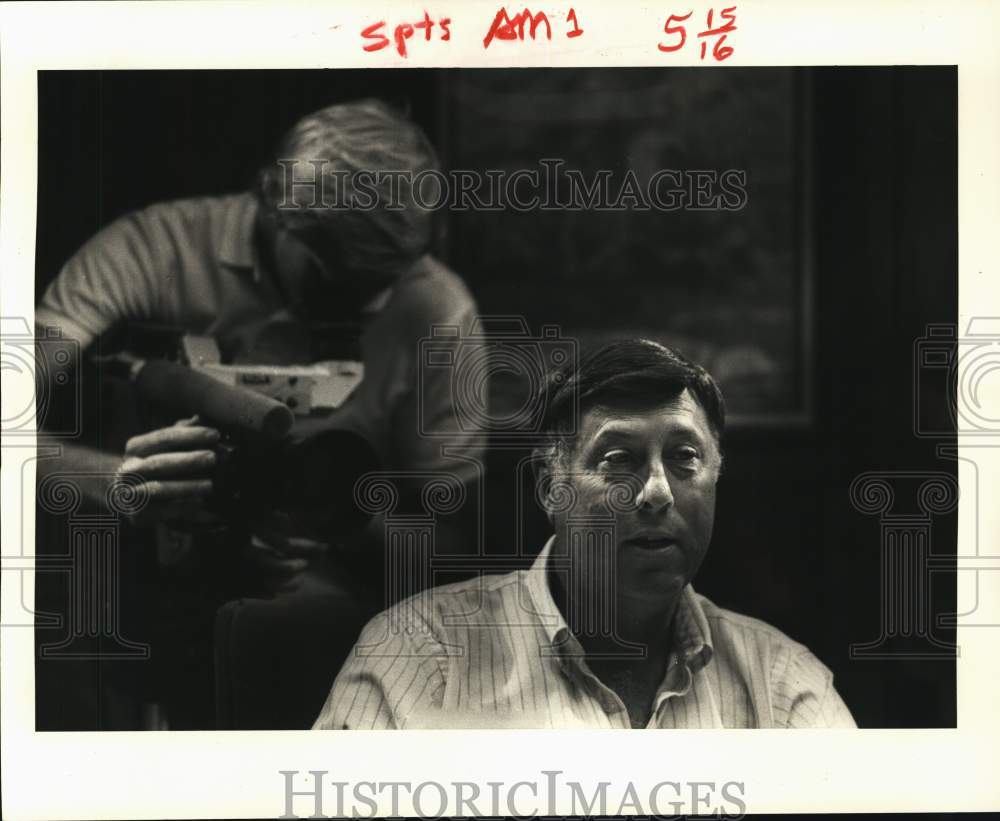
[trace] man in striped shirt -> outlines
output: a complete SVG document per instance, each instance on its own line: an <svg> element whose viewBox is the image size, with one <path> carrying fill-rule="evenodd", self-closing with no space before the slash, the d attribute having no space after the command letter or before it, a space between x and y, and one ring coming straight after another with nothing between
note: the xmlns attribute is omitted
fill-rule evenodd
<svg viewBox="0 0 1000 821"><path fill-rule="evenodd" d="M705 556L711 537L725 413L721 394L711 375L670 349L644 339L607 344L546 385L544 430L549 440L537 452L538 493L555 531L531 568L435 588L403 602L370 621L337 678L314 729L439 728L704 728L855 727L851 714L833 688L831 672L803 646L760 621L721 609L693 590L690 583Z"/></svg>

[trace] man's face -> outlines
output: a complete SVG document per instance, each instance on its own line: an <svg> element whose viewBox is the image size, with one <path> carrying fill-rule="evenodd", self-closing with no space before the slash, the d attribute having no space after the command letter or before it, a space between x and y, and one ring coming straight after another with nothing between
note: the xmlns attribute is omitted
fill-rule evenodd
<svg viewBox="0 0 1000 821"><path fill-rule="evenodd" d="M300 235L266 219L261 219L258 229L265 262L290 310L300 318L321 320L357 313L365 303L393 282L393 278L382 274L349 270L341 261L327 259L318 252Z"/></svg>
<svg viewBox="0 0 1000 821"><path fill-rule="evenodd" d="M648 600L676 594L693 578L707 552L713 528L716 486L722 457L703 408L687 389L674 400L656 408L639 410L593 408L584 414L562 478L575 489L577 500L571 512L552 515L558 533L564 533L567 515L613 516L615 525L615 555L618 578L617 591L622 600ZM616 483L631 488L623 504L608 504L608 492ZM552 478L560 479L558 470Z"/></svg>

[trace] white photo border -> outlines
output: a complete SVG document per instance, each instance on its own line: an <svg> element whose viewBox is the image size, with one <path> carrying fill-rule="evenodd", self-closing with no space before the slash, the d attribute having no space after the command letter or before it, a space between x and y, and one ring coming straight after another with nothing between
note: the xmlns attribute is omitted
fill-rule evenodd
<svg viewBox="0 0 1000 821"><path fill-rule="evenodd" d="M974 316L1000 316L1000 261L995 240L1000 218L1000 53L994 42L1000 27L1000 5L985 0L951 5L885 0L810 3L731 0L727 3L547 2L543 8L553 19L573 7L585 34L573 39L482 46L482 39L501 3L472 0L421 3L368 0L364 3L210 2L194 3L9 3L0 8L0 262L3 315L33 318L37 155L37 71L46 69L311 68L504 66L701 65L696 51L667 55L655 48L668 13L736 5L739 29L731 38L735 53L722 65L958 65L960 329ZM283 770L327 770L329 779L348 782L405 780L472 781L538 781L548 769L589 785L604 780L650 786L662 781L742 782L747 812L962 811L1000 808L996 746L1000 725L998 632L958 626L957 730L592 732L438 731L323 733L293 732L35 733L33 629L5 627L0 638L0 718L2 722L3 818L75 818L276 817L284 811ZM34 445L3 440L3 557L29 562L34 553L34 499L21 496L22 473L34 487ZM451 40L413 49L405 60L389 47L375 54L363 52L359 32L373 21L418 21L426 8L432 15L451 16ZM1000 506L981 505L978 513L964 496L959 510L959 555L974 555L1000 535ZM29 573L3 572L0 608L5 614L32 607L33 591ZM968 600L960 586L959 612L983 606L998 612L1000 572L980 573L979 602ZM975 454L981 483L999 475L1000 447ZM4 409L24 400L5 373ZM995 482L979 488L984 500L1000 491ZM517 805L528 812L533 800L524 792ZM540 796L535 811L552 811ZM562 799L555 812L571 811Z"/></svg>

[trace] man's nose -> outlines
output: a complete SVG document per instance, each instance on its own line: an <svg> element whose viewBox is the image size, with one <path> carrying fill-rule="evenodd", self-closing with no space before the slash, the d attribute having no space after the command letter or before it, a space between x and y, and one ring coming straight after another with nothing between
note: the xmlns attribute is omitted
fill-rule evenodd
<svg viewBox="0 0 1000 821"><path fill-rule="evenodd" d="M662 465L657 464L651 467L636 500L638 509L653 512L672 506L674 500L667 475Z"/></svg>

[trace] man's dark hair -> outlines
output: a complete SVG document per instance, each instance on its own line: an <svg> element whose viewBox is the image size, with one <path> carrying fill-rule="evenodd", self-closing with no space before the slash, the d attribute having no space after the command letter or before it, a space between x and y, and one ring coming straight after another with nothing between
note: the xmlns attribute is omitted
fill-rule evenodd
<svg viewBox="0 0 1000 821"><path fill-rule="evenodd" d="M723 396L714 379L705 369L691 362L675 350L647 339L628 339L610 343L581 357L579 364L551 374L545 386L543 430L551 436L553 445L567 433L585 412L595 407L606 407L644 409L661 406L677 398L687 388L703 409L716 440L721 443L725 422L725 406Z"/></svg>

